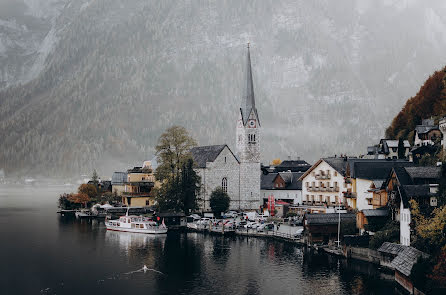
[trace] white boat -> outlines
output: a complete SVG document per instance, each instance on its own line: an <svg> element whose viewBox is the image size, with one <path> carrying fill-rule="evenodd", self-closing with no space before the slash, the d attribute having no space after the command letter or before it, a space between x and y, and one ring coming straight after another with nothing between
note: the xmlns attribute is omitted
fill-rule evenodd
<svg viewBox="0 0 446 295"><path fill-rule="evenodd" d="M76 219L77 218L91 218L92 216L92 212L90 210L86 209L82 210L79 210L75 212Z"/></svg>
<svg viewBox="0 0 446 295"><path fill-rule="evenodd" d="M141 216L127 215L115 220L107 220L105 223L108 230L128 232L150 234L163 234L167 233L167 228L164 224L160 225L153 221L148 218Z"/></svg>

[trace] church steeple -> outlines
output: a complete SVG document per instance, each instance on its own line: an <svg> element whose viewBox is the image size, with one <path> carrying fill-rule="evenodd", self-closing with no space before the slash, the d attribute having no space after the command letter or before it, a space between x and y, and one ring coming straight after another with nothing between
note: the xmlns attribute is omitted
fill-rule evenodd
<svg viewBox="0 0 446 295"><path fill-rule="evenodd" d="M253 81L251 65L250 50L249 44L248 42L247 50L247 54L246 77L246 86L242 101L241 108L241 112L243 124L246 124L249 117L253 110L258 121L257 110L255 106L255 101Z"/></svg>

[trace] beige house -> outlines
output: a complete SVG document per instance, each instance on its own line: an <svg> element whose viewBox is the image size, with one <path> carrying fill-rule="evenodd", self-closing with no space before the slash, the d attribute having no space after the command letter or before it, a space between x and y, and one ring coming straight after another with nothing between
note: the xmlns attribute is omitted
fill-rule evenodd
<svg viewBox="0 0 446 295"><path fill-rule="evenodd" d="M124 190L122 193L122 200L123 204L133 207L140 207L153 206L155 203L154 197L152 191L155 185L155 178L151 164L149 161L145 161L143 167L135 167L127 171L127 178L124 184Z"/></svg>

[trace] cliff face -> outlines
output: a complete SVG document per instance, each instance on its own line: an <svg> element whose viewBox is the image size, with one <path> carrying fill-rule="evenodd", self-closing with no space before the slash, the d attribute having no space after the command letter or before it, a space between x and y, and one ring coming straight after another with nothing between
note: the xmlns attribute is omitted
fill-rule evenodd
<svg viewBox="0 0 446 295"><path fill-rule="evenodd" d="M28 64L13 50L0 50L0 57L9 64L2 68L4 89L0 93L0 167L8 173L55 175L65 173L89 173L95 166L102 175L152 157L157 138L164 129L174 124L184 125L202 145L228 143L233 149L235 141L235 125L244 85L243 67L246 43L250 41L256 101L262 126L262 157L264 161L298 155L312 161L321 156L343 153L363 153L367 145L379 139L383 130L404 99L414 92L444 57L446 2L433 0L427 8L425 3L410 1L391 4L387 1L245 1L231 0L223 1L71 0L46 2L54 5L38 6L39 1L26 0L27 10L33 17L46 24L36 40ZM0 44L6 44L4 36L0 22ZM28 25L28 31L36 30L38 26ZM9 17L8 23L14 22L14 17Z"/></svg>
<svg viewBox="0 0 446 295"><path fill-rule="evenodd" d="M406 103L403 108L393 120L390 126L386 130L386 138L394 138L413 139L413 131L417 124L421 124L422 119L433 117L437 117L438 118L446 115L446 67L441 70L433 73L426 81L415 96L409 99Z"/></svg>

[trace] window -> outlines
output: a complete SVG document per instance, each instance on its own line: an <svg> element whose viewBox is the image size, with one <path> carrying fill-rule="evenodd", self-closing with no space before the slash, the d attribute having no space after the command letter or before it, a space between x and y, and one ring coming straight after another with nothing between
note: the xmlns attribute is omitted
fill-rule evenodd
<svg viewBox="0 0 446 295"><path fill-rule="evenodd" d="M224 161L226 164L227 160L227 157L224 157Z"/></svg>
<svg viewBox="0 0 446 295"><path fill-rule="evenodd" d="M255 144L256 140L256 138L255 134L248 134L248 143L253 144Z"/></svg>
<svg viewBox="0 0 446 295"><path fill-rule="evenodd" d="M146 200L146 206L150 206L150 200Z"/></svg>
<svg viewBox="0 0 446 295"><path fill-rule="evenodd" d="M225 176L222 180L222 188L223 192L227 193L227 179Z"/></svg>
<svg viewBox="0 0 446 295"><path fill-rule="evenodd" d="M337 171L335 171L334 174L334 176L337 176Z"/></svg>
<svg viewBox="0 0 446 295"><path fill-rule="evenodd" d="M306 186L308 189L309 185L309 182L306 182Z"/></svg>

